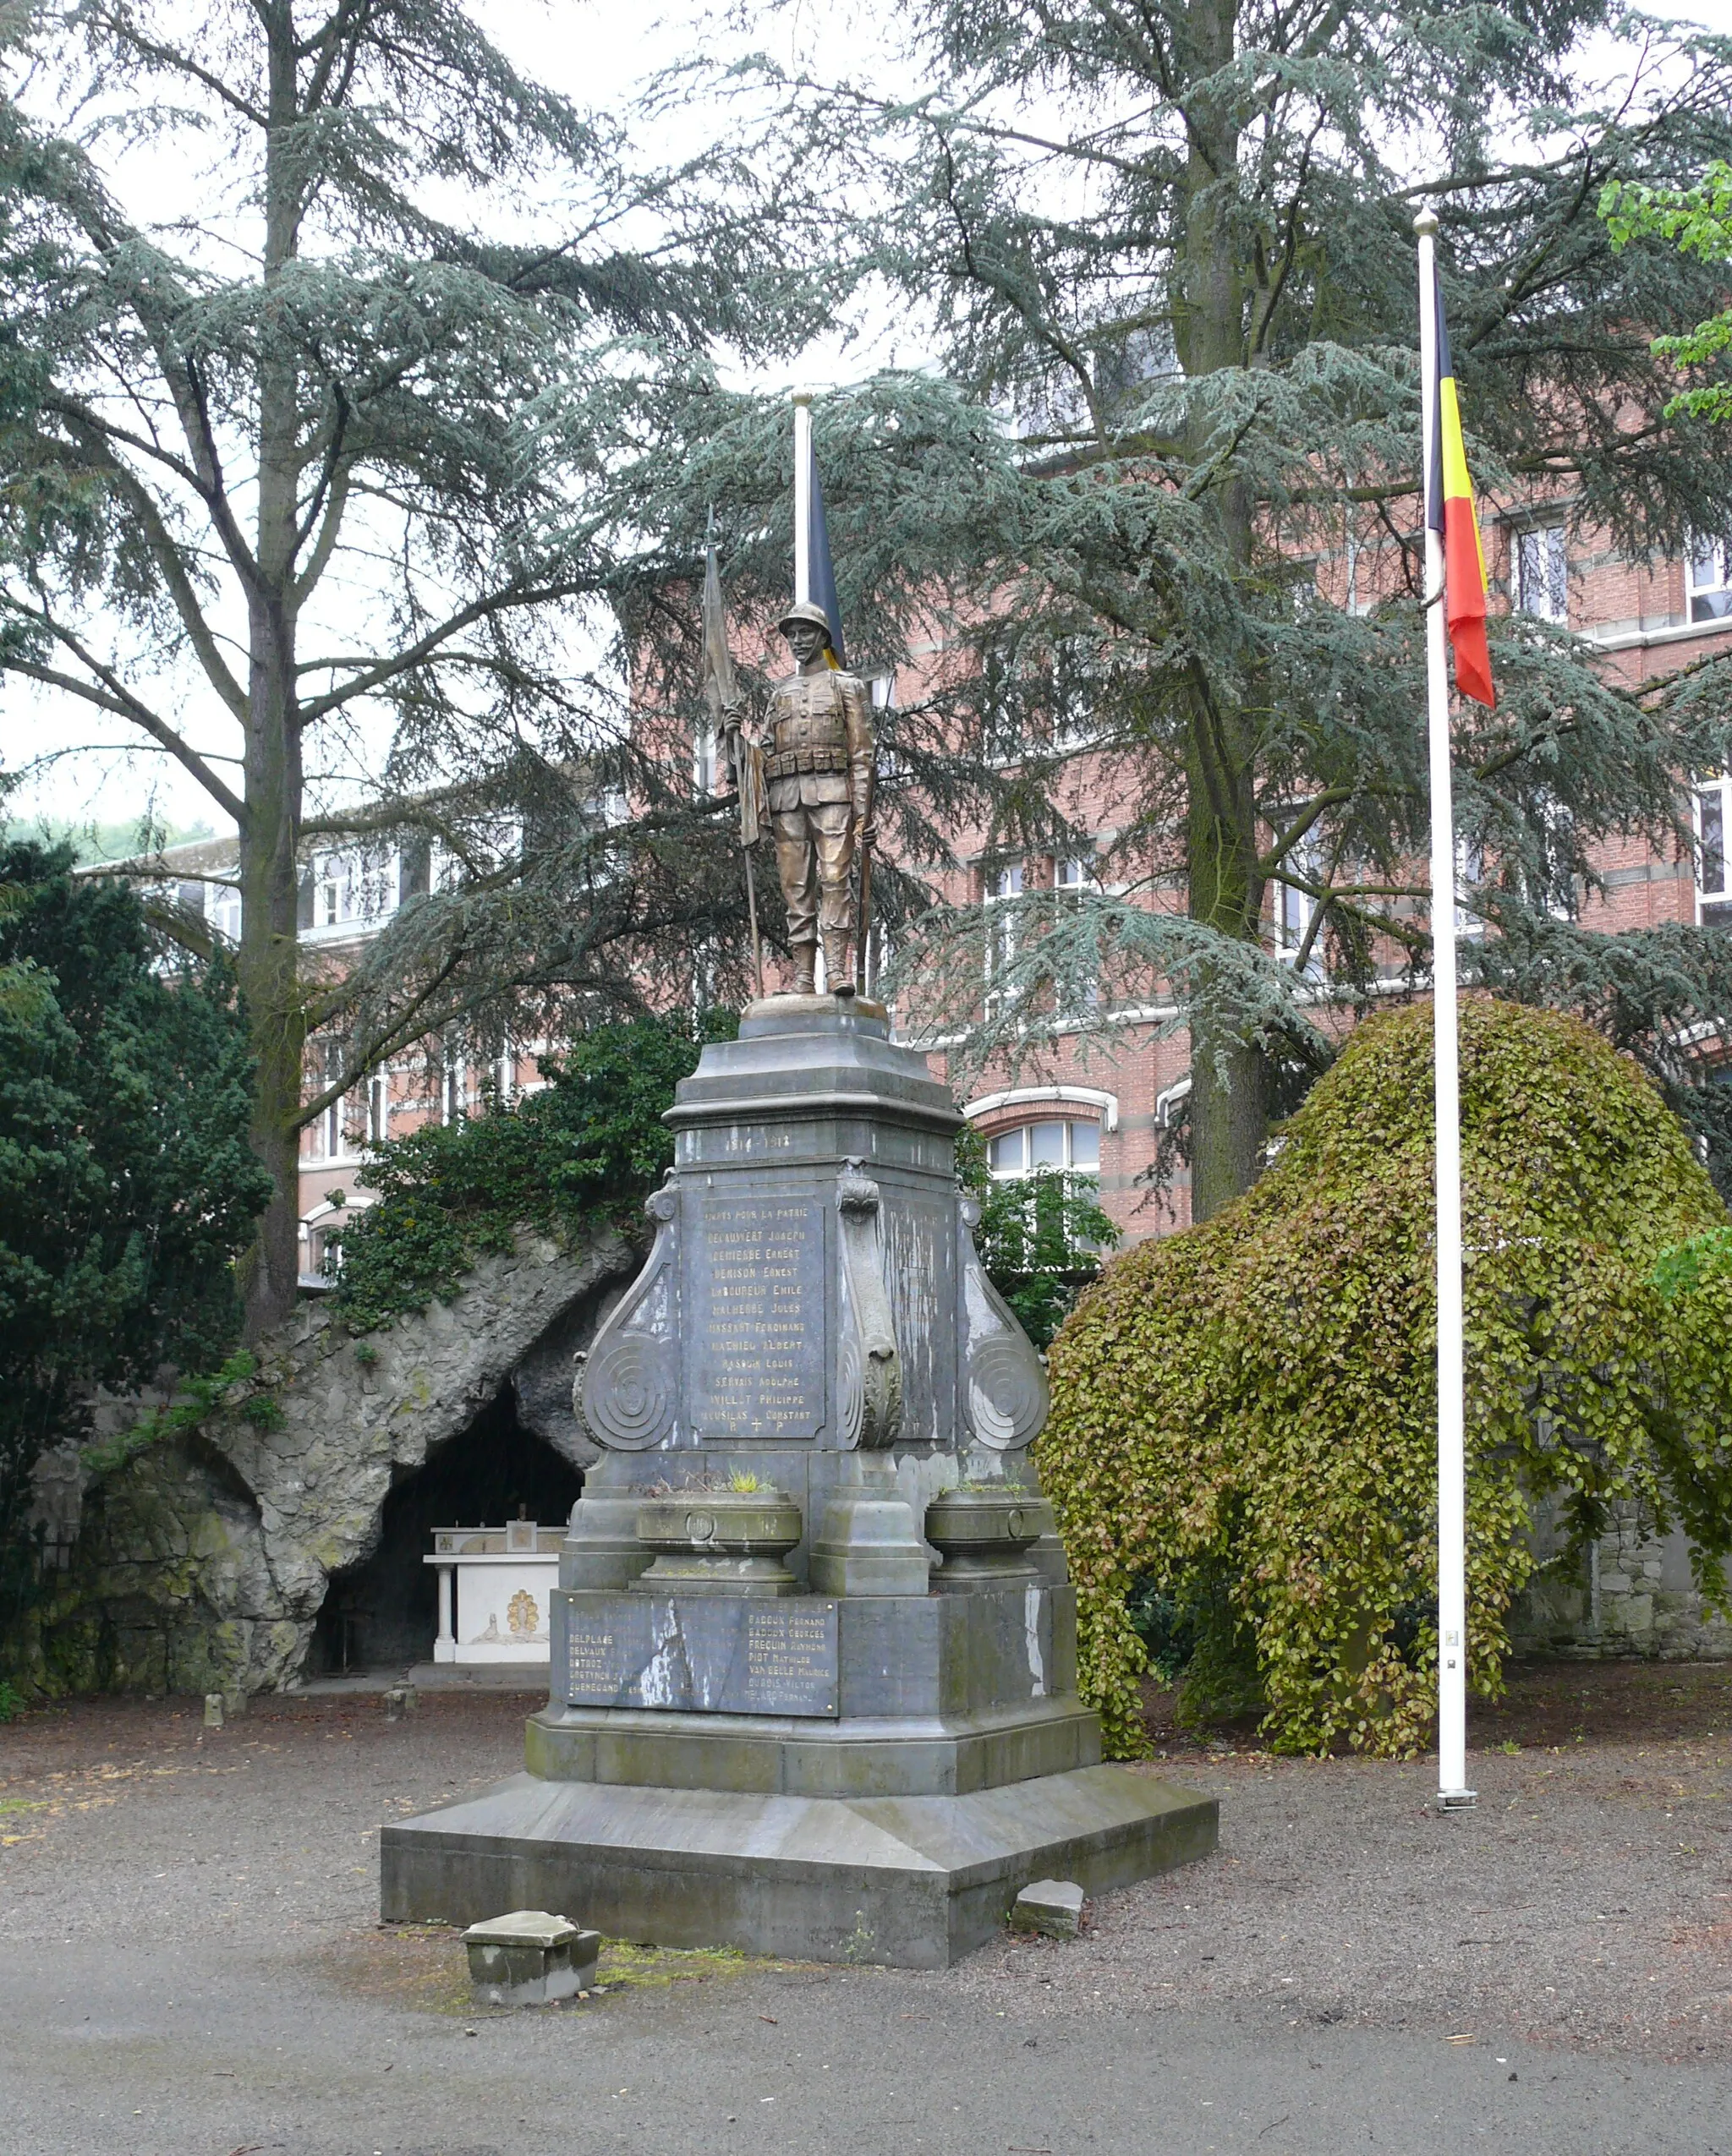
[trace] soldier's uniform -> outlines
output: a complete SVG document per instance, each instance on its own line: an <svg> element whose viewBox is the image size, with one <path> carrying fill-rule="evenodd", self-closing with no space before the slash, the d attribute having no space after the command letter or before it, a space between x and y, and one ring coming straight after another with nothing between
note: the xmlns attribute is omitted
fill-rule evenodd
<svg viewBox="0 0 1732 2156"><path fill-rule="evenodd" d="M874 759L869 697L865 683L852 675L828 667L823 673L797 673L775 685L765 719L764 774L798 983L809 992L817 938L821 930L830 991L852 978L847 965L852 911L850 890L856 828L864 824L870 813ZM817 609L798 610L823 622Z"/></svg>

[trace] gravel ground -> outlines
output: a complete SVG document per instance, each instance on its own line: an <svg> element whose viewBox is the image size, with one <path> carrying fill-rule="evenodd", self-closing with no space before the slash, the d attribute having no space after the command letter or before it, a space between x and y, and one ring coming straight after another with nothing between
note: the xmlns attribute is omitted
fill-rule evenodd
<svg viewBox="0 0 1732 2156"><path fill-rule="evenodd" d="M1103 1899L1075 1945L1000 1940L945 1975L804 1971L727 1958L615 1953L604 2016L622 2044L679 2030L719 2044L722 2081L786 2023L814 2044L842 2010L908 2046L928 2039L962 2067L956 2032L1004 2031L1017 2073L1076 2071L1082 2088L1107 2088L1133 2020L1141 2057L1225 2057L1227 2037L1294 2050L1291 2071L1392 2071L1389 2061L1472 2057L1491 2081L1579 2078L1585 2060L1614 2070L1594 2104L1670 2090L1732 2116L1732 1672L1709 1666L1568 1667L1521 1672L1509 1705L1476 1717L1477 1810L1441 1819L1428 1809L1431 1765L1269 1759L1241 1737L1200 1748L1177 1738L1158 1696L1151 1715L1170 1757L1153 1766L1221 1798L1221 1851L1213 1860ZM408 1721L389 1724L376 1698L265 1702L220 1732L205 1732L195 1702L77 1702L0 1728L0 1989L17 2057L32 2066L30 2018L41 2012L41 2104L53 2136L8 2146L119 2150L361 2148L361 2142L270 2139L252 2125L230 2142L167 2139L67 2124L74 2077L48 2041L105 2033L159 2049L174 2037L178 1998L212 2042L216 1993L271 2000L272 2055L329 2026L450 2032L473 2025L452 1934L375 1926L378 1824L479 1789L520 1765L523 1697L434 1693ZM249 2070L200 2055L164 2071L221 2088ZM500 2063L516 2056L529 2104L541 2038L501 2034ZM1647 2136L1649 2148L1732 2147L1718 2126ZM1239 2142L1174 2142L1175 2148L1281 2148L1251 2122ZM122 2101L81 2066L80 2104ZM1622 2140L1533 2138L1526 2147L1623 2148ZM628 2134L621 2150L688 2145ZM802 2082L797 2048L788 2058L790 2104ZM1275 2076L1268 2115L1290 2099Z"/></svg>
<svg viewBox="0 0 1732 2156"><path fill-rule="evenodd" d="M1104 1898L1077 1947L1055 1954L1004 1940L935 1982L986 2000L1165 2011L1213 2000L1280 2004L1292 2018L1472 2031L1480 2023L1666 2059L1732 2053L1732 1673L1721 1666L1578 1666L1520 1672L1511 1700L1478 1726L1505 1748L1475 1754L1476 1811L1441 1818L1428 1809L1432 1764L1272 1759L1241 1743L1185 1745L1152 1704L1167 1757L1148 1770L1174 1774L1221 1798L1221 1848L1215 1859ZM206 1732L194 1702L82 1701L0 1729L0 1939L19 1943L100 1935L115 1925L173 1926L178 1936L325 1946L371 1932L376 1912L377 1825L480 1789L521 1766L523 1696L426 1694L416 1715L392 1725L375 1699L261 1703L221 1732Z"/></svg>

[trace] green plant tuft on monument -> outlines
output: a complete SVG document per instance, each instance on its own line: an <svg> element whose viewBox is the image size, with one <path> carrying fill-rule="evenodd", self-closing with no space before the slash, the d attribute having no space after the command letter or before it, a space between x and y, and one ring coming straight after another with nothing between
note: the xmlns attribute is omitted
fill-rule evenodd
<svg viewBox="0 0 1732 2156"><path fill-rule="evenodd" d="M1050 1351L1053 1411L1038 1453L1079 1592L1082 1684L1117 1756L1148 1752L1137 1684L1154 1654L1169 1676L1183 1667L1190 1718L1261 1706L1263 1737L1277 1751L1411 1754L1428 1739L1435 1696L1435 1341L1431 1010L1422 1005L1384 1014L1362 1026L1285 1130L1274 1160L1251 1191L1211 1222L1120 1256L1079 1302ZM1566 1562L1624 1502L1692 1538L1699 1587L1715 1607L1728 1603L1721 1560L1732 1546L1732 1263L1724 1261L1728 1217L1680 1126L1646 1076L1582 1023L1558 1014L1474 999L1461 1012L1466 1313L1470 1683L1482 1697L1501 1691L1511 1604L1537 1569L1532 1529L1543 1506L1564 1530Z"/></svg>

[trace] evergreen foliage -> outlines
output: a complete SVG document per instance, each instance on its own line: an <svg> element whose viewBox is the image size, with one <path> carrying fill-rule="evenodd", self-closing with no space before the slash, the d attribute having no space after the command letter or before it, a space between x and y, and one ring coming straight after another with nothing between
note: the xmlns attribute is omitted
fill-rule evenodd
<svg viewBox="0 0 1732 2156"><path fill-rule="evenodd" d="M299 1131L376 1065L441 1031L496 1042L643 1009L645 972L690 976L693 949L743 907L739 862L719 804L693 800L689 736L675 769L632 740L623 688L650 606L689 567L655 510L658 477L712 421L710 339L756 360L810 332L813 280L762 211L753 175L726 150L666 172L641 168L611 115L584 112L512 65L460 0L323 6L295 0L200 0L180 12L100 3L4 11L0 70L29 96L0 102L0 669L56 691L141 754L174 758L238 830L239 975L257 1066L253 1143L274 1185L246 1281L253 1332L287 1313L296 1294ZM441 870L364 966L343 979L299 956L304 851L320 839L354 852L402 840ZM321 1082L304 1090L304 1045L318 1035ZM608 806L626 788L644 811L628 826Z"/></svg>
<svg viewBox="0 0 1732 2156"><path fill-rule="evenodd" d="M641 1204L673 1163L673 1136L661 1119L678 1082L695 1068L704 1040L732 1037L737 1024L732 1014L716 1012L699 1028L671 1017L604 1026L575 1042L567 1055L542 1063L547 1085L505 1108L447 1125L433 1124L375 1148L359 1179L379 1199L357 1214L343 1236L335 1305L353 1332L364 1333L457 1292L463 1276L483 1252L507 1250L521 1228L570 1239L605 1221L633 1235L641 1229Z"/></svg>
<svg viewBox="0 0 1732 2156"><path fill-rule="evenodd" d="M1435 1697L1436 1417L1431 1011L1418 1005L1368 1019L1286 1128L1279 1156L1252 1191L1214 1221L1119 1256L1079 1304L1050 1351L1054 1409L1038 1453L1079 1591L1082 1686L1121 1755L1146 1750L1137 1688L1148 1637L1188 1650L1191 1711L1262 1704L1267 1740L1278 1750L1411 1752L1425 1742ZM1695 1541L1697 1584L1714 1607L1728 1601L1721 1561L1732 1548L1732 1284L1724 1209L1653 1086L1593 1031L1568 1016L1475 998L1461 1007L1466 1317L1469 1682L1482 1697L1500 1691L1510 1603L1535 1571L1534 1519L1546 1507L1574 1551L1603 1529L1612 1504L1635 1502L1658 1529L1680 1524ZM1687 1243L1699 1254L1693 1271L1667 1252Z"/></svg>
<svg viewBox="0 0 1732 2156"><path fill-rule="evenodd" d="M35 1584L34 1551L23 1531L35 1465L43 1450L82 1429L93 1388L139 1387L167 1362L195 1372L218 1364L240 1323L233 1267L269 1182L248 1146L249 1056L231 978L219 967L201 977L170 974L135 898L123 886L71 877L71 852L16 841L0 849L0 1619L14 1615Z"/></svg>
<svg viewBox="0 0 1732 2156"><path fill-rule="evenodd" d="M1581 0L1439 8L1405 0L906 0L899 62L920 87L762 64L725 89L770 98L765 145L789 144L788 171L830 177L840 259L892 284L965 394L1004 419L953 515L943 459L925 484L930 545L968 565L987 604L945 617L947 678L898 740L960 741L1003 780L981 796L983 864L1043 853L1091 856L1096 890L932 911L902 948L902 978L936 1031L969 1031L962 1068L1036 1059L1079 1021L1100 1032L1164 1005L1194 1048L1188 1132L1192 1212L1203 1218L1250 1184L1284 1083L1322 1067L1313 961L1351 1001L1383 971L1425 977L1426 835L1414 212L1432 202L1470 451L1483 499L1601 532L1636 560L1732 525L1732 462L1697 415L1671 407L1676 375L1648 340L1722 304L1720 265L1671 248L1614 244L1595 208L1605 185L1684 186L1732 150L1732 43ZM1567 635L1520 613L1493 622L1499 709L1456 715L1457 823L1503 910L1573 913L1598 888L1594 856L1613 834L1690 850L1689 774L1726 761L1725 658L1674 684L1630 690ZM817 415L846 610L877 556L846 409L827 441ZM1268 901L1282 884L1309 902L1312 924L1285 966L1266 955ZM1080 828L1079 759L1099 753L1114 792L1110 834ZM1700 989L1713 958L1700 935L1682 955ZM1003 945L984 1014L979 984L995 937ZM1708 380L1732 380L1724 353L1703 361Z"/></svg>

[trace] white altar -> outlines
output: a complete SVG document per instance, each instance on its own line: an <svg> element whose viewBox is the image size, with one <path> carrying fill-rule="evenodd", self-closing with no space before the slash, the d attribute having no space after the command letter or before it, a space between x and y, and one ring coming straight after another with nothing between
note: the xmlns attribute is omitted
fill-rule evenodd
<svg viewBox="0 0 1732 2156"><path fill-rule="evenodd" d="M551 1591L558 1583L559 1550L567 1529L521 1519L495 1527L436 1529L434 1553L423 1561L438 1568L438 1630L433 1661L458 1666L549 1663Z"/></svg>

